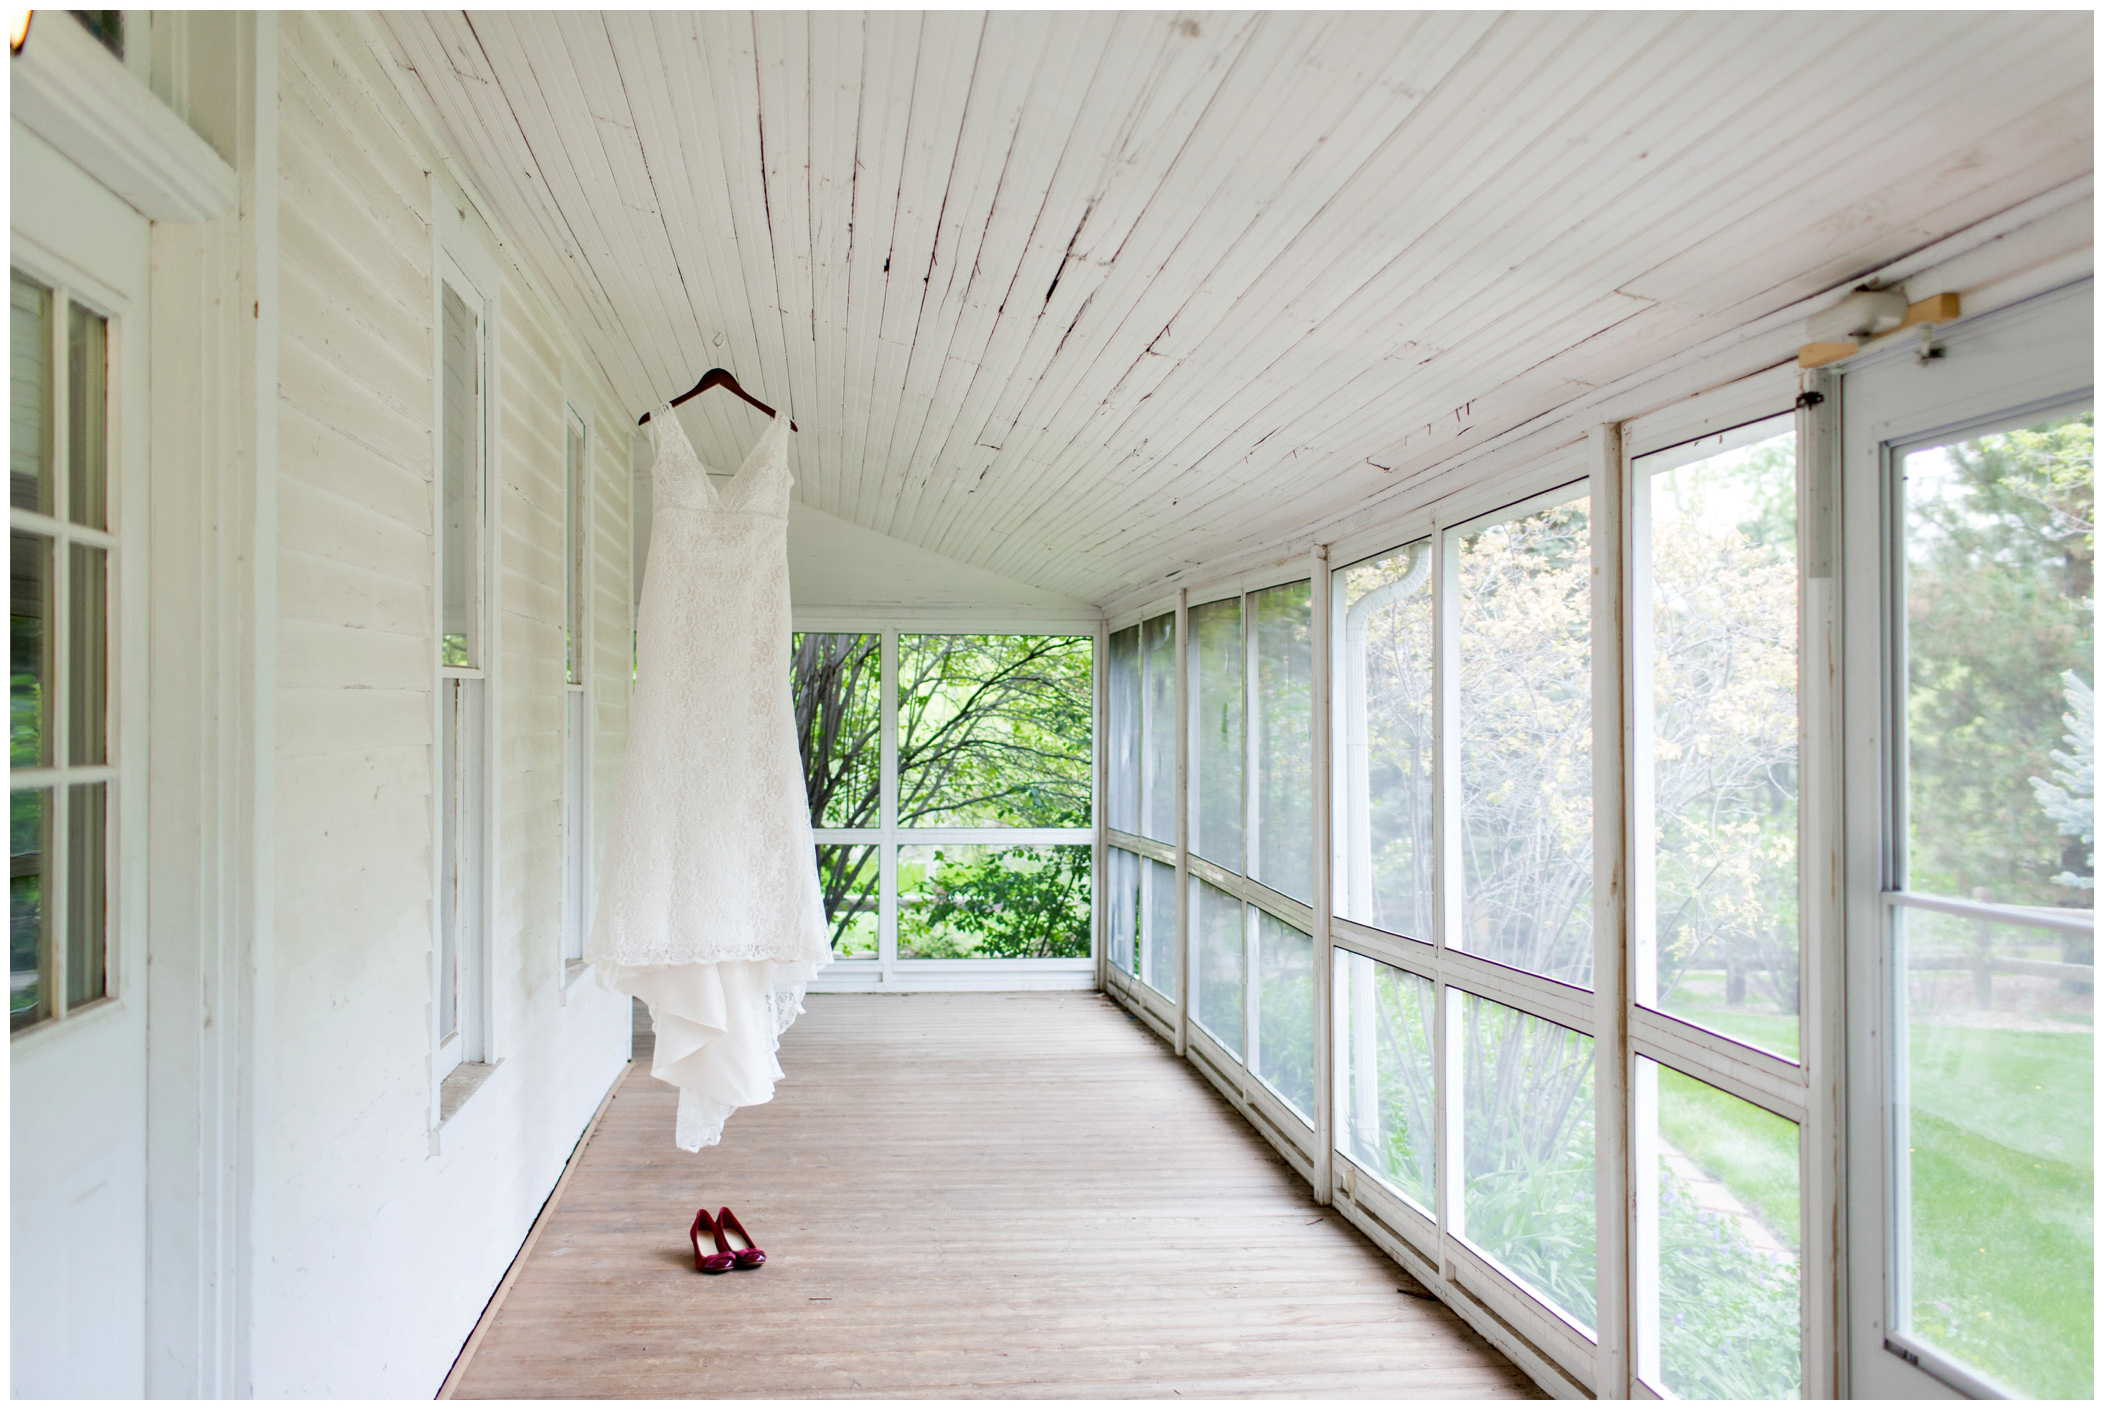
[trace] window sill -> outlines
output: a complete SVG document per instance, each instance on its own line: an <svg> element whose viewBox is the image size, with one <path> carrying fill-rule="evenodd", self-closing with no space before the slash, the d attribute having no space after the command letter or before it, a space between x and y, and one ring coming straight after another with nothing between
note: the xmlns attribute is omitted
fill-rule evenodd
<svg viewBox="0 0 2104 1410"><path fill-rule="evenodd" d="M463 1063L441 1081L438 1124L431 1131L433 1155L443 1154L445 1136L455 1116L461 1112L476 1092L482 1089L497 1069L497 1064Z"/></svg>
<svg viewBox="0 0 2104 1410"><path fill-rule="evenodd" d="M11 1031L11 1059L20 1060L26 1055L38 1052L54 1043L66 1041L66 1036L101 1027L129 1009L116 998L103 997L71 1010L63 1019L46 1018L32 1025Z"/></svg>
<svg viewBox="0 0 2104 1410"><path fill-rule="evenodd" d="M580 984L592 973L594 967L580 960L571 960L567 962L559 987L561 1002L567 1006Z"/></svg>

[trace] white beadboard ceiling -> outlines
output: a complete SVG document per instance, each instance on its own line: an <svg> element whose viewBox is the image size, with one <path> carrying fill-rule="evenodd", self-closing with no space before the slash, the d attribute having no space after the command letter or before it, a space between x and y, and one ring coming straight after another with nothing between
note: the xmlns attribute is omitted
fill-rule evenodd
<svg viewBox="0 0 2104 1410"><path fill-rule="evenodd" d="M379 15L391 56L510 240L636 414L720 364L796 416L797 497L813 508L982 569L1084 601L1264 543L1403 483L1455 452L1708 338L1863 274L2091 170L2092 17L2083 13L434 13ZM756 415L714 392L684 416L705 459L731 465L756 433Z"/></svg>

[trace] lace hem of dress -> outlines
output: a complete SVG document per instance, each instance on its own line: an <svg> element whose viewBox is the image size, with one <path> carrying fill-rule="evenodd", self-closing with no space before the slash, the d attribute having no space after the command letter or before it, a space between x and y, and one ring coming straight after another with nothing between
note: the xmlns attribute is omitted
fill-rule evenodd
<svg viewBox="0 0 2104 1410"><path fill-rule="evenodd" d="M675 1126L675 1145L682 1150L694 1152L720 1144L727 1120L740 1108L710 1098L690 1088L680 1089ZM763 1001L769 1013L769 1027L772 1031L770 1052L778 1052L782 1035L803 1012L804 983L773 985Z"/></svg>

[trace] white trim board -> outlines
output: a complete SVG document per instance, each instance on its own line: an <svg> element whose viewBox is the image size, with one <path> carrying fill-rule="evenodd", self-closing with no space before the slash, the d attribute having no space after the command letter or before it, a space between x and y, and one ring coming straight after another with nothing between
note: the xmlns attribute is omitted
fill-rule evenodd
<svg viewBox="0 0 2104 1410"><path fill-rule="evenodd" d="M22 51L10 60L12 114L148 218L160 221L206 221L233 209L240 190L235 169L161 101L132 72L64 12L37 11Z"/></svg>

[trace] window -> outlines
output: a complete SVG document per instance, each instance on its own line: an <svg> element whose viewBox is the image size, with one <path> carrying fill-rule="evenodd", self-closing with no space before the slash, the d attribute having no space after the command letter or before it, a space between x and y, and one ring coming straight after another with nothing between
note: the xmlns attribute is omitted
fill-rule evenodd
<svg viewBox="0 0 2104 1410"><path fill-rule="evenodd" d="M1336 914L1428 945L1433 939L1433 849L1434 797L1432 545L1422 540L1395 553L1336 572L1333 593L1335 655L1336 779L1333 787Z"/></svg>
<svg viewBox="0 0 2104 1410"><path fill-rule="evenodd" d="M902 959L1081 959L1090 956L1091 878L1090 850L1085 844L1001 845L950 843L900 848L898 864L900 908L898 954Z"/></svg>
<svg viewBox="0 0 2104 1410"><path fill-rule="evenodd" d="M1085 828L1089 822L1092 730L1091 649L1087 638L1013 635L902 634L899 638L899 827Z"/></svg>
<svg viewBox="0 0 2104 1410"><path fill-rule="evenodd" d="M1139 625L1142 669L1140 771L1141 834L1156 841L1173 845L1177 841L1176 756L1177 752L1175 658L1175 615L1162 614Z"/></svg>
<svg viewBox="0 0 2104 1410"><path fill-rule="evenodd" d="M1250 1068L1312 1127L1314 1110L1315 1004L1315 962L1313 937L1256 906L1249 910L1253 1014L1251 1022Z"/></svg>
<svg viewBox="0 0 2104 1410"><path fill-rule="evenodd" d="M1633 1342L1639 1378L1658 1391L1696 1398L1795 1398L1800 1392L1802 1321L1799 1113L1805 1104L1799 1030L1799 764L1800 478L1795 417L1770 416L1635 457L1629 463L1628 609L1631 1026L1643 1051L1631 1070L1631 1172L1635 1202ZM1754 1101L1725 1090L1730 1081L1765 1071Z"/></svg>
<svg viewBox="0 0 2104 1410"><path fill-rule="evenodd" d="M1451 988L1449 1024L1461 1032L1461 1232L1467 1240L1589 1332L1596 1318L1594 1079L1592 1038L1519 1010Z"/></svg>
<svg viewBox="0 0 2104 1410"><path fill-rule="evenodd" d="M1249 876L1268 887L1305 904L1313 900L1312 817L1312 678L1310 584L1302 580L1250 594L1251 641L1250 744L1251 803Z"/></svg>
<svg viewBox="0 0 2104 1410"><path fill-rule="evenodd" d="M1176 998L1176 927L1177 923L1176 868L1149 857L1144 863L1142 912L1144 925L1142 981L1151 989L1174 1002Z"/></svg>
<svg viewBox="0 0 2104 1410"><path fill-rule="evenodd" d="M1138 977L1141 963L1139 944L1142 932L1141 885L1142 858L1122 848L1107 848L1106 936L1111 964L1127 975Z"/></svg>
<svg viewBox="0 0 2104 1410"><path fill-rule="evenodd" d="M590 918L588 891L591 868L590 809L591 720L587 623L589 618L588 589L590 476L587 425L573 408L565 416L564 564L565 714L564 813L565 864L563 954L566 965L582 964Z"/></svg>
<svg viewBox="0 0 2104 1410"><path fill-rule="evenodd" d="M112 994L109 910L116 771L110 732L112 561L117 547L109 494L109 322L67 293L15 271L11 277L11 1028L17 1031L67 1014Z"/></svg>
<svg viewBox="0 0 2104 1410"><path fill-rule="evenodd" d="M1107 853L1112 876L1108 930L1113 965L1172 1002L1177 998L1176 968L1177 880L1175 868L1164 861L1173 853L1175 837L1174 613L1158 615L1107 636L1106 725L1107 730L1106 825L1115 837Z"/></svg>
<svg viewBox="0 0 2104 1410"><path fill-rule="evenodd" d="M1337 1149L1410 1202L1429 1220L1435 1211L1434 985L1422 976L1340 948L1334 952L1336 1005Z"/></svg>
<svg viewBox="0 0 2104 1410"><path fill-rule="evenodd" d="M493 653L489 650L491 557L489 466L493 307L483 288L495 283L486 271L480 284L467 273L456 254L474 263L478 253L442 231L438 293L438 637L437 802L438 810L436 1030L438 1077L444 1079L463 1065L490 1061L488 1002L493 830L490 815ZM447 1096L465 1095L448 1087L440 1096L440 1119L451 1113ZM453 210L440 199L441 218ZM581 745L581 728L569 747Z"/></svg>
<svg viewBox="0 0 2104 1410"><path fill-rule="evenodd" d="M1632 1126L1636 1144L1637 1264L1636 1333L1642 1379L1683 1399L1798 1399L1800 1387L1800 1222L1798 1127L1784 1118L1644 1057L1635 1065Z"/></svg>
<svg viewBox="0 0 2104 1410"><path fill-rule="evenodd" d="M1193 1020L1228 1056L1245 1064L1298 1118L1312 1126L1315 1049L1314 944L1303 908L1313 896L1312 624L1310 582L1301 580L1189 606L1184 702L1188 742L1190 880L1187 959Z"/></svg>
<svg viewBox="0 0 2104 1410"><path fill-rule="evenodd" d="M1509 966L1579 986L1592 984L1592 823L1589 498L1582 486L1449 532L1448 611L1453 630L1458 697L1459 911L1448 944Z"/></svg>
<svg viewBox="0 0 2104 1410"><path fill-rule="evenodd" d="M1234 897L1194 877L1190 881L1190 945L1192 1018L1232 1055L1241 1058L1244 1047L1245 996L1244 992L1245 906Z"/></svg>
<svg viewBox="0 0 2104 1410"><path fill-rule="evenodd" d="M1128 628L1109 697L1138 825L1174 835L1174 759L1154 721L1183 724L1186 855L1143 835L1109 839L1134 860L1110 929L1155 992L1186 998L1185 1032L1201 1066L1281 1149L1306 1144L1283 1112L1331 1127L1314 1175L1370 1233L1399 1240L1587 1389L1606 1365L1641 1395L1763 1400L1829 1392L1843 1366L1859 1393L2091 1395L2094 1165L2093 436L2085 320L2064 349L1993 331L2003 381L1954 401L1937 368L1979 378L1986 360L1890 353L1848 381L1852 421L1791 375L1760 375L1591 439L1597 472L1571 456L1530 470L1539 493L1453 523L1425 508L1389 548L1336 568L1325 587L1318 653L1307 583L1193 599L1175 691L1151 667L1177 645L1167 616ZM1310 917L1313 779L1329 772L1330 917ZM1309 753L1314 660L1327 659L1330 757ZM1326 1017L1331 1070L1317 1089L1314 1035ZM1181 921L1184 973L1164 979ZM1313 998L1327 963L1328 1015Z"/></svg>
<svg viewBox="0 0 2104 1410"><path fill-rule="evenodd" d="M1188 609L1191 778L1190 851L1237 873L1243 868L1244 774L1245 651L1242 628L1242 600L1237 597Z"/></svg>
<svg viewBox="0 0 2104 1410"><path fill-rule="evenodd" d="M1139 833L1141 690L1140 628L1136 625L1108 636L1106 663L1108 752L1107 772L1104 783L1107 826L1130 835Z"/></svg>
<svg viewBox="0 0 2104 1410"><path fill-rule="evenodd" d="M1632 760L1636 869L1634 926L1637 1002L1793 1059L1798 1055L1798 589L1795 426L1787 414L1643 457L1632 466L1635 587L1631 645L1637 662Z"/></svg>
<svg viewBox="0 0 2104 1410"><path fill-rule="evenodd" d="M2094 967L2093 413L2069 409L1894 450L1892 457L1892 814L1889 905L1893 981L1894 1323L1906 1339L2021 1395L2085 1398L2092 1393Z"/></svg>
<svg viewBox="0 0 2104 1410"><path fill-rule="evenodd" d="M829 839L817 847L817 864L834 956L843 959L876 959L880 950L881 880L877 844L881 841L882 769L881 637L874 633L804 633L792 635L792 695L811 823Z"/></svg>
<svg viewBox="0 0 2104 1410"><path fill-rule="evenodd" d="M872 961L879 976L899 961L1085 961L1093 956L1093 639L1024 633L984 633L800 632L793 638L791 682L821 883L837 958Z"/></svg>

